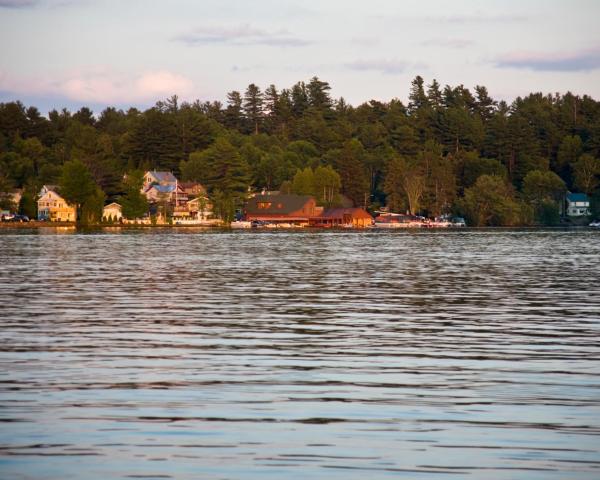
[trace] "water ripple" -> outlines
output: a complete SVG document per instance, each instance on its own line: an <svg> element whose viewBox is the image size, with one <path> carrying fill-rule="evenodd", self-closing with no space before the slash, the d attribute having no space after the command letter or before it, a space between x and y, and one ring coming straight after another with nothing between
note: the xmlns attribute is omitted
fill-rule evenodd
<svg viewBox="0 0 600 480"><path fill-rule="evenodd" d="M0 470L2 478L79 478L83 467L89 479L122 478L329 478L469 476L473 478L586 479L600 478L600 236L594 231L476 230L437 232L269 232L121 231L59 232L49 229L0 233Z"/></svg>

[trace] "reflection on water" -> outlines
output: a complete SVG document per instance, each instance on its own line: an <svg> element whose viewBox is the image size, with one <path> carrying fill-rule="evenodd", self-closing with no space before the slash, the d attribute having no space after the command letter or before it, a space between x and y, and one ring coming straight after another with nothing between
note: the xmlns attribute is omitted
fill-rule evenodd
<svg viewBox="0 0 600 480"><path fill-rule="evenodd" d="M1 478L88 479L125 478L340 478L470 478L600 479L600 238L596 232L498 231L427 232L259 232L209 233L144 230L119 234L40 231L0 233L0 474Z"/></svg>

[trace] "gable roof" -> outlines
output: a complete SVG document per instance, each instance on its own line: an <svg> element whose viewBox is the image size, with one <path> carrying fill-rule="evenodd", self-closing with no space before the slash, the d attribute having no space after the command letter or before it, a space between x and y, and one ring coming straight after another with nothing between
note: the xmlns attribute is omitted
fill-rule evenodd
<svg viewBox="0 0 600 480"><path fill-rule="evenodd" d="M361 219L371 219L372 221L372 216L368 212L361 208L333 208L325 210L319 217L326 218L342 218L346 215L351 215L352 218Z"/></svg>
<svg viewBox="0 0 600 480"><path fill-rule="evenodd" d="M53 189L47 189L44 193L40 192L41 194L38 199L38 202L43 199L49 196L53 195L55 196L57 200L61 200L66 201L58 191L59 190Z"/></svg>
<svg viewBox="0 0 600 480"><path fill-rule="evenodd" d="M175 191L175 185L156 185L156 184L151 186L146 190L149 191L155 189L157 192L162 193L171 193Z"/></svg>
<svg viewBox="0 0 600 480"><path fill-rule="evenodd" d="M47 192L52 191L56 193L58 193L59 189L58 185L52 184L44 184L40 190L38 194L40 197L46 194Z"/></svg>
<svg viewBox="0 0 600 480"><path fill-rule="evenodd" d="M150 171L146 173L156 179L157 182L162 183L175 183L177 180L175 176L170 172L164 171Z"/></svg>
<svg viewBox="0 0 600 480"><path fill-rule="evenodd" d="M121 205L115 202L113 202L109 204L104 206L103 209L105 209L117 207L119 209L123 208L121 206Z"/></svg>
<svg viewBox="0 0 600 480"><path fill-rule="evenodd" d="M67 206L71 206L70 205L57 191L58 190L51 189L47 189L45 192L40 195L37 201L39 206L39 202L47 201L49 196L50 197L54 196L54 200L59 201L64 201Z"/></svg>
<svg viewBox="0 0 600 480"><path fill-rule="evenodd" d="M302 209L314 197L307 195L283 194L277 195L257 195L248 200L246 207L246 213L251 214L288 214ZM270 205L259 208L259 203L262 204L271 204Z"/></svg>
<svg viewBox="0 0 600 480"><path fill-rule="evenodd" d="M199 204L201 200L203 200L208 203L209 203L209 199L207 197L203 196L199 196L191 199L186 202L189 204L197 203Z"/></svg>
<svg viewBox="0 0 600 480"><path fill-rule="evenodd" d="M570 202L589 202L589 197L584 193L568 193L567 196L567 200Z"/></svg>

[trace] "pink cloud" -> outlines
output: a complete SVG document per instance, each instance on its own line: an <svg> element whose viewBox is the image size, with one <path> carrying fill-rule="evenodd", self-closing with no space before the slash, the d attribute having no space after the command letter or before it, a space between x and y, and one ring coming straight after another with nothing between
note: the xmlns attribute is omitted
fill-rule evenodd
<svg viewBox="0 0 600 480"><path fill-rule="evenodd" d="M166 71L148 72L140 77L135 81L140 92L147 96L160 96L169 95L176 93L184 96L192 91L193 86L191 80L183 76Z"/></svg>
<svg viewBox="0 0 600 480"><path fill-rule="evenodd" d="M171 95L176 94L184 98L193 94L194 88L193 82L187 77L165 70L149 71L136 75L123 74L102 68L94 68L69 72L54 78L41 79L32 77L26 78L18 78L4 72L0 72L0 90L17 94L23 94L41 96L60 96L76 101L100 103L117 103L152 102Z"/></svg>
<svg viewBox="0 0 600 480"><path fill-rule="evenodd" d="M578 51L564 52L538 52L522 51L512 52L498 58L496 62L497 66L503 68L515 68L528 69L536 71L544 71L567 72L588 71L600 69L600 47L595 47Z"/></svg>

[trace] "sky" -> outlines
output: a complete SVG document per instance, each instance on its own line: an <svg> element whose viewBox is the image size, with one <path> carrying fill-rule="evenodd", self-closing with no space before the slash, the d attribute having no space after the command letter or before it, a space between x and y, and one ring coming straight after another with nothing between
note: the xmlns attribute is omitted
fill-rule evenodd
<svg viewBox="0 0 600 480"><path fill-rule="evenodd" d="M396 97L406 102L412 78L421 74L428 86L435 77L441 85L486 86L494 99L510 101L533 92L587 94L600 101L600 0L195 0L0 0L0 102L18 100L37 107L44 113L54 108L76 110L86 105L98 113L107 106L146 108L176 93L184 101L225 101L227 92L234 90L243 92L251 82L264 89L272 83L281 89L316 76L332 85L331 94L354 105L373 99L386 102Z"/></svg>

